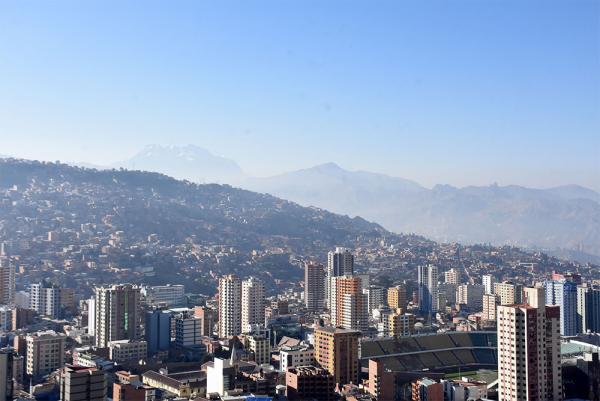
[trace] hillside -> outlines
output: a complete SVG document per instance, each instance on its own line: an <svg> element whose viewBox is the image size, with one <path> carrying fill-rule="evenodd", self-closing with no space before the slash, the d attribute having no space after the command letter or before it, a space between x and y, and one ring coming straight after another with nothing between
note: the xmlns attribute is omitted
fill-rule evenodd
<svg viewBox="0 0 600 401"><path fill-rule="evenodd" d="M500 186L496 185L458 188L447 185L438 185L431 189L426 189L411 181L379 174L348 171L332 164L328 164L271 177L247 180L243 187L259 192L268 193L306 205L312 205L343 214L356 215L381 224L387 229L397 232L412 232L440 241L456 241L464 243L492 243L498 245L506 244L554 251L562 249L600 255L600 195L589 189L573 185L544 189L535 189L516 186Z"/></svg>
<svg viewBox="0 0 600 401"><path fill-rule="evenodd" d="M582 261L600 259L600 194L590 189L575 185L565 185L553 188L537 189L511 185L470 186L459 188L448 185L437 185L430 190L411 180L365 171L349 171L333 163L329 163L273 176L258 178L245 175L235 161L214 155L205 149L190 145L169 147L154 145L145 148L134 157L117 165L159 172L195 182L220 182L290 200L305 206L314 206L349 216L359 216L382 225L385 229L396 232L412 232L443 242L482 243L505 244L543 250L558 255L571 255Z"/></svg>
<svg viewBox="0 0 600 401"><path fill-rule="evenodd" d="M274 197L218 184L196 184L186 181L179 181L161 174L136 171L84 169L61 164L0 158L0 248L2 263L12 263L19 266L18 282L22 285L49 278L70 288L76 288L80 297L89 296L92 286L120 282L133 282L151 284L185 284L187 291L214 294L219 275L236 274L242 277L255 276L263 279L272 292L298 287L303 278L303 262L309 260L325 262L327 252L336 246L352 247L356 257L357 270L370 272L374 281L387 285L398 280L415 280L416 266L435 262L441 269L454 268L466 269L475 276L487 271L505 279L543 278L551 271L575 270L588 277L597 277L598 266L576 264L549 257L541 253L528 253L514 247L498 247L478 245L440 244L416 235L395 234L361 218L351 218L312 207L306 207Z"/></svg>
<svg viewBox="0 0 600 401"><path fill-rule="evenodd" d="M270 196L216 184L202 185L181 181L156 173L119 170L93 170L58 164L5 159L0 161L0 202L0 242L6 241L13 253L30 257L33 264L39 264L39 258L49 253L53 244L45 239L49 231L59 232L61 241L55 247L70 247L78 251L75 257L92 259L120 269L135 269L150 263L155 264L158 253L186 255L175 264L201 266L205 275L230 273L263 275L268 280L299 280L302 274L294 260L299 257L323 257L327 251L338 245L356 247L373 242L384 236L398 241L402 238L362 219L337 215L320 209L304 207ZM166 282L174 261L156 267L156 282ZM152 233L159 239L156 245L147 240ZM210 284L201 284L201 288L215 288Z"/></svg>

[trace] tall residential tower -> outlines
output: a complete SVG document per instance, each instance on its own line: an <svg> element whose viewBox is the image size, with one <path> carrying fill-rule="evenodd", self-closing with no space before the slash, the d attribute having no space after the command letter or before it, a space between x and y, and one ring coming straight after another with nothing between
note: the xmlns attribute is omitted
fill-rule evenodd
<svg viewBox="0 0 600 401"><path fill-rule="evenodd" d="M222 277L219 281L219 286L218 290L219 296L219 328L218 332L219 336L223 338L238 335L242 332L242 326L241 321L242 317L241 296L241 290L242 284L240 279L234 275L228 275Z"/></svg>

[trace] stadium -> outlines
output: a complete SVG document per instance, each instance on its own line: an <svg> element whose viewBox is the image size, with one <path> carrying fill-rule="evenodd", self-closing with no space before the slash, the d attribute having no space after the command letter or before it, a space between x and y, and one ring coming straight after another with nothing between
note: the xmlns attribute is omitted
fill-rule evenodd
<svg viewBox="0 0 600 401"><path fill-rule="evenodd" d="M365 340L361 342L360 358L362 366L367 366L370 359L376 359L384 362L386 370L401 373L405 373L407 377L414 376L422 376L424 372L440 374L454 373L460 370L464 371L476 371L482 369L497 370L497 332L479 331L477 332L452 332L415 335L397 338L386 338Z"/></svg>

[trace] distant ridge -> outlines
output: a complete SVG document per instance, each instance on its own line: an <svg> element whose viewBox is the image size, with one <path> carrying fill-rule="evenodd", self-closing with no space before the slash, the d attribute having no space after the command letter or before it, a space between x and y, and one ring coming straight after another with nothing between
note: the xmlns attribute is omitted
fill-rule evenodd
<svg viewBox="0 0 600 401"><path fill-rule="evenodd" d="M464 243L491 243L499 245L505 244L550 250L567 250L576 251L573 255L600 255L600 194L590 189L575 185L568 185L545 189L534 189L513 185L503 186L493 185L458 188L448 185L437 185L429 190L410 180L361 171L348 171L332 163L328 163L271 177L246 180L242 186L255 191L268 193L306 205L314 205L337 213L360 216L378 223L395 232L413 232L440 241L456 241Z"/></svg>
<svg viewBox="0 0 600 401"><path fill-rule="evenodd" d="M138 153L129 159L113 164L112 167L120 167L133 170L160 172L178 179L185 179L200 183L208 183L212 182L219 183L229 182L240 179L243 174L241 169L237 163L229 159L215 155L203 148L194 145L174 146L148 145Z"/></svg>
<svg viewBox="0 0 600 401"><path fill-rule="evenodd" d="M365 171L349 171L332 162L269 177L259 178L246 176L235 161L215 155L205 149L195 146L170 146L150 145L129 159L106 168L121 168L160 172L173 177L199 183L224 183L290 200L305 206L313 206L350 216L359 216L378 223L390 231L416 233L442 242L509 244L564 255L580 255L579 260L600 256L600 193L578 185L565 185L541 190L514 185L501 186L497 185L457 187L441 184L429 189L411 180ZM75 164L99 169L104 167L77 163Z"/></svg>

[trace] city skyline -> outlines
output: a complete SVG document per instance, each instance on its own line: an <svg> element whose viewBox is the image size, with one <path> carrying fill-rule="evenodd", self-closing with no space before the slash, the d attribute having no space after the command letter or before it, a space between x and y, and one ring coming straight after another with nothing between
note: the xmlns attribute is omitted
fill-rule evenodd
<svg viewBox="0 0 600 401"><path fill-rule="evenodd" d="M417 4L384 2L373 8L357 2L298 5L268 2L259 9L243 3L212 4L180 3L177 8L156 4L57 3L49 5L21 2L4 6L0 18L1 52L9 55L0 62L0 81L4 94L0 101L0 153L23 158L107 164L126 159L150 143L178 145L192 143L237 161L250 175L267 176L332 161L352 170L366 170L412 179L428 187L440 183L458 186L498 183L542 187L576 183L600 191L599 174L600 90L596 2L509 2L485 4L466 2L430 2Z"/></svg>

